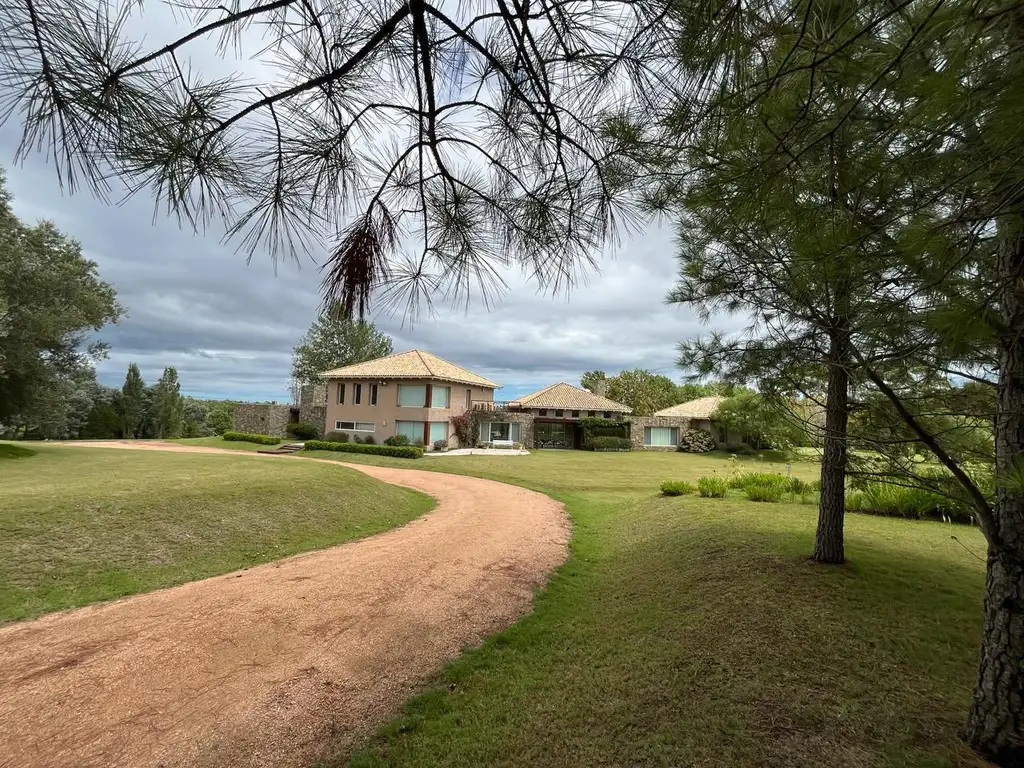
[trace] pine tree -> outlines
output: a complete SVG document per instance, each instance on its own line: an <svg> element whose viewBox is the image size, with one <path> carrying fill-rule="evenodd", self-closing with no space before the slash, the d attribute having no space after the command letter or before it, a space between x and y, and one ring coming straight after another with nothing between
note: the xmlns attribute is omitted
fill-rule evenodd
<svg viewBox="0 0 1024 768"><path fill-rule="evenodd" d="M142 425L144 401L145 384L138 367L136 363L130 363L124 384L121 391L121 411L123 427L123 434L126 439L135 439Z"/></svg>
<svg viewBox="0 0 1024 768"><path fill-rule="evenodd" d="M181 436L184 406L180 390L180 385L176 369L172 367L164 368L163 374L154 387L154 421L155 437L160 438L172 438Z"/></svg>

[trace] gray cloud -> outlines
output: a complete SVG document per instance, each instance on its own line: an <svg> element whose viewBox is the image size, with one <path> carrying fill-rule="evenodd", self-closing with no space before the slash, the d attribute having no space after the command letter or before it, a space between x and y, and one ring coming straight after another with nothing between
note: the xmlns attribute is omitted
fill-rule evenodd
<svg viewBox="0 0 1024 768"><path fill-rule="evenodd" d="M319 304L317 267L313 262L272 264L269 257L257 254L249 264L214 234L196 235L166 217L153 220L151 205L137 198L111 207L85 194L62 195L52 168L40 157L33 157L22 167L7 168L8 185L15 197L15 211L27 221L45 217L82 242L86 254L98 263L102 277L114 285L129 314L119 325L106 328L100 336L111 345L111 357L97 366L102 382L119 385L129 361L138 361L147 380L155 379L165 365L176 366L186 391L199 395L285 400L287 396L290 350L313 319ZM663 304L676 270L671 232L653 227L627 241L614 257L603 260L600 271L566 297L544 295L514 272L506 275L510 290L488 311L477 303L466 311L440 303L436 315L403 327L399 318L377 316L377 324L395 337L396 349L425 348L505 384L503 395L512 397L562 378L574 382L584 370L643 367L675 377L675 344L680 340L706 331L691 311ZM14 153L10 128L0 132L0 148L9 157ZM724 327L737 327L740 321L727 319Z"/></svg>
<svg viewBox="0 0 1024 768"><path fill-rule="evenodd" d="M87 255L98 263L101 277L114 285L129 316L99 334L111 347L110 357L97 366L101 382L120 386L129 362L138 362L147 380L154 380L166 365L176 366L185 391L195 395L287 400L291 349L314 318L319 304L317 268L314 262L272 264L268 256L257 254L250 262L219 240L219 230L196 235L161 214L154 218L152 202L138 196L119 206L110 206L85 194L62 195L54 169L42 155L33 155L23 166L6 168L17 214L26 220L51 219L64 232L80 240ZM705 331L691 311L664 305L664 297L675 277L675 249L670 231L654 226L626 241L614 257L602 260L601 271L567 297L545 296L514 271L505 275L510 290L488 311L478 304L466 311L440 302L436 315L405 326L395 317L376 317L377 325L395 337L395 349L424 348L505 384L501 396L510 398L561 379L575 382L584 370L643 367L678 378L674 362L677 341ZM158 13L139 28L151 44L173 37L173 26ZM200 49L192 52L193 63L202 70L226 73L236 66ZM12 122L0 129L0 162L13 158L21 128ZM742 322L727 318L719 327L738 328Z"/></svg>

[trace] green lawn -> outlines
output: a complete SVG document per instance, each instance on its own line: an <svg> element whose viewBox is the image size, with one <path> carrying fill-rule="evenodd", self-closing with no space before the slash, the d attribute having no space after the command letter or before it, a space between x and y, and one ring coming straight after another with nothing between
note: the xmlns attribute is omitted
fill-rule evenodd
<svg viewBox="0 0 1024 768"><path fill-rule="evenodd" d="M2 462L0 473L0 621L25 618L52 611L202 578L376 533L406 522L432 508L433 500L422 494L381 483L357 472L316 463L237 456L224 456L51 446L33 442L35 456Z"/></svg>
<svg viewBox="0 0 1024 768"><path fill-rule="evenodd" d="M275 446L255 443L236 441L227 441L217 435L211 437L189 438L179 438L170 440L170 442L193 446L222 448L230 450L245 451L273 450Z"/></svg>
<svg viewBox="0 0 1024 768"><path fill-rule="evenodd" d="M684 454L541 452L528 457L452 457L411 462L353 455L329 456L324 458L459 472L504 480L547 492L567 503L575 524L572 556L537 601L535 612L452 664L393 722L355 754L327 754L320 765L391 766L880 766L931 767L963 764L957 737L969 704L979 641L984 565L954 539L983 557L984 541L976 529L857 515L847 516L848 566L824 567L808 562L817 511L812 504L755 504L732 491L726 500L658 496L659 481L733 472L728 459ZM766 462L743 461L742 470L786 468ZM809 479L816 466L798 462L791 471Z"/></svg>

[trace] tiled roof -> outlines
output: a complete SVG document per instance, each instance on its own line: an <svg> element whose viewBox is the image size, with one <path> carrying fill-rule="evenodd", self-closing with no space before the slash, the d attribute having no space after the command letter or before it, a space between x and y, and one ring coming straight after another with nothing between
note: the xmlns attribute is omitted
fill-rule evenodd
<svg viewBox="0 0 1024 768"><path fill-rule="evenodd" d="M713 417L719 406L726 398L719 396L707 396L684 403L676 405L658 411L653 415L696 419L709 419Z"/></svg>
<svg viewBox="0 0 1024 768"><path fill-rule="evenodd" d="M560 382L523 397L511 402L524 408L551 408L581 410L608 411L627 413L632 412L629 407L593 393L589 391L564 382Z"/></svg>
<svg viewBox="0 0 1024 768"><path fill-rule="evenodd" d="M422 350L409 351L326 371L322 375L326 378L401 379L420 378L432 378L489 388L501 388L500 384L486 379L462 367Z"/></svg>

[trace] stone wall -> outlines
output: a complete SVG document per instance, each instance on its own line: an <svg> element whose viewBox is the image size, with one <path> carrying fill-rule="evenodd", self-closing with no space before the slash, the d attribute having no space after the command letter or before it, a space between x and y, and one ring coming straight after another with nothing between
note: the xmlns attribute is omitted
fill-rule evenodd
<svg viewBox="0 0 1024 768"><path fill-rule="evenodd" d="M631 425L630 436L633 450L668 451L675 451L675 446L654 447L650 446L644 446L644 427L677 427L681 431L689 428L690 424L689 419L680 417L660 416L630 416Z"/></svg>
<svg viewBox="0 0 1024 768"><path fill-rule="evenodd" d="M299 404L299 421L316 426L322 437L326 432L327 383L322 384L306 385L301 388Z"/></svg>
<svg viewBox="0 0 1024 768"><path fill-rule="evenodd" d="M286 427L291 419L292 407L278 404L240 404L235 407L233 427L235 431L278 436L282 437L286 436Z"/></svg>

